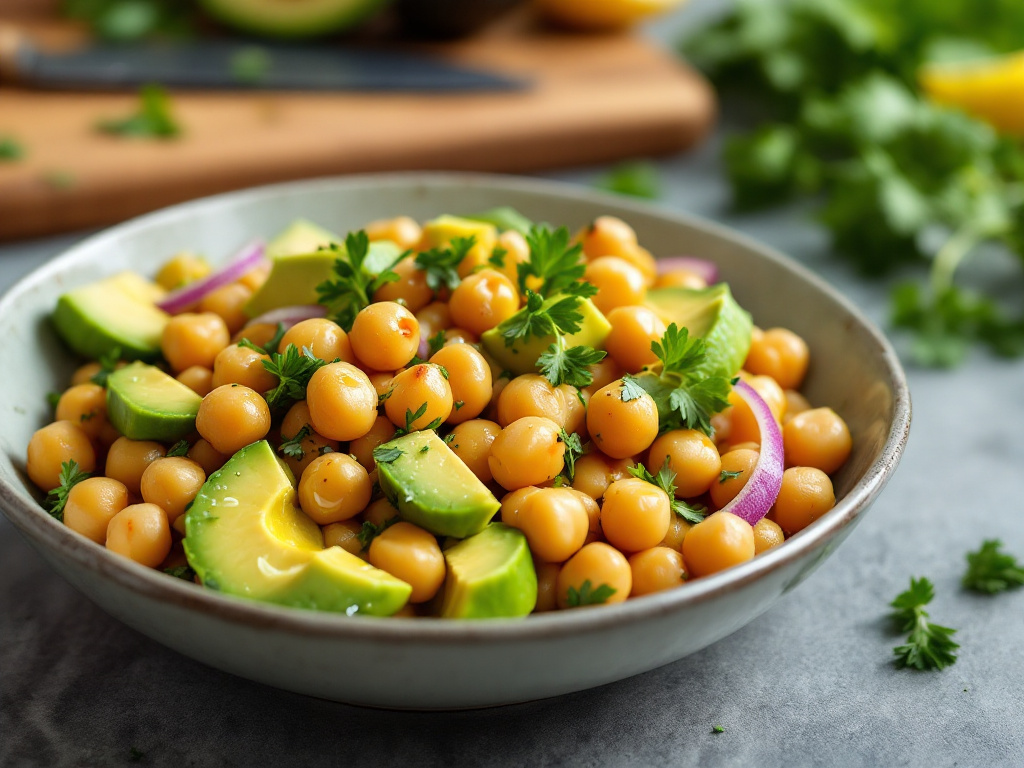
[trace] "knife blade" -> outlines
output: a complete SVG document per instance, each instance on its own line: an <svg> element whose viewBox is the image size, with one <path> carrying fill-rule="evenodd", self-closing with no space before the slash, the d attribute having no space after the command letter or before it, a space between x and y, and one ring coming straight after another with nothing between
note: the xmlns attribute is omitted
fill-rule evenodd
<svg viewBox="0 0 1024 768"><path fill-rule="evenodd" d="M436 92L512 91L527 88L528 82L522 78L455 64L425 54L381 48L278 45L217 40L170 44L120 45L91 45L71 52L47 53L21 37L0 61L0 79L26 87L67 90L110 90L131 89L149 83L189 89L243 89L311 91Z"/></svg>

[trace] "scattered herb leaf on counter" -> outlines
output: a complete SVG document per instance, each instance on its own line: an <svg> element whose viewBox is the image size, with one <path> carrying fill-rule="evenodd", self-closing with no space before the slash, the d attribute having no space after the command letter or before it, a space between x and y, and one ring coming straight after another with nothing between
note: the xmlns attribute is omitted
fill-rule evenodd
<svg viewBox="0 0 1024 768"><path fill-rule="evenodd" d="M245 85L257 85L264 81L272 66L271 56L265 48L258 46L246 46L235 52L230 59L229 65L232 77L237 81Z"/></svg>
<svg viewBox="0 0 1024 768"><path fill-rule="evenodd" d="M725 732L725 728L723 726L719 725L715 725L712 729L712 733L715 734L720 734Z"/></svg>
<svg viewBox="0 0 1024 768"><path fill-rule="evenodd" d="M657 168L652 163L645 161L634 161L620 164L616 166L606 175L597 180L595 186L600 189L623 195L647 199L658 199L661 195L661 181Z"/></svg>
<svg viewBox="0 0 1024 768"><path fill-rule="evenodd" d="M999 355L1024 355L1024 316L1009 316L994 299L954 285L956 268L983 242L999 242L1017 254L1024 269L1024 150L1018 142L998 135L988 124L925 99L918 90L919 69L929 62L1024 49L1024 5L1008 0L891 3L884 0L741 0L733 12L687 41L685 52L726 91L741 92L760 117L727 143L724 157L737 208L764 208L806 195L823 202L818 218L830 230L835 250L867 274L883 274L901 266L930 264L931 277L900 288L894 297L893 325L914 332L913 358L922 365L956 366L972 344L983 344Z"/></svg>
<svg viewBox="0 0 1024 768"><path fill-rule="evenodd" d="M113 135L140 138L172 139L180 135L181 127L174 118L171 107L171 100L167 92L160 85L150 84L141 88L139 94L140 101L138 111L134 114L124 118L101 120L97 126L99 131Z"/></svg>
<svg viewBox="0 0 1024 768"><path fill-rule="evenodd" d="M8 136L0 136L0 162L11 161L17 161L23 158L25 154L24 146L12 137Z"/></svg>
<svg viewBox="0 0 1024 768"><path fill-rule="evenodd" d="M1001 551L1002 542L998 540L985 540L978 551L966 554L968 569L961 582L965 588L987 594L995 594L1013 588L1024 586L1024 564L1018 562L1014 556Z"/></svg>
<svg viewBox="0 0 1024 768"><path fill-rule="evenodd" d="M956 662L959 645L951 639L956 630L929 622L929 613L923 608L934 598L934 587L927 578L911 579L909 589L899 594L890 605L894 609L893 616L901 631L910 633L906 644L894 648L895 663L898 668L911 667L920 670L941 669Z"/></svg>

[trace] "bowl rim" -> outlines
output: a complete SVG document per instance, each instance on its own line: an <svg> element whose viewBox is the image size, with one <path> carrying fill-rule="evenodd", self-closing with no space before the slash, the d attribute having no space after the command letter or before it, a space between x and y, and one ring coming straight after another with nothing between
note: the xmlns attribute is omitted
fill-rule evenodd
<svg viewBox="0 0 1024 768"><path fill-rule="evenodd" d="M664 615L737 591L769 574L805 558L854 522L883 489L900 460L909 435L912 403L906 378L895 351L883 334L854 304L812 271L771 247L703 217L562 182L506 175L456 172L399 172L337 176L260 186L197 199L148 213L88 236L20 279L0 299L0 317L10 311L18 296L57 273L102 242L128 236L162 221L186 218L208 206L253 202L297 192L396 187L454 188L466 186L568 199L616 214L649 216L703 231L730 244L751 251L802 278L846 310L876 346L893 391L893 419L880 454L849 492L823 517L779 546L745 563L687 585L685 589L668 590L593 610L544 613L524 619L495 619L478 622L391 617L347 616L297 609L227 595L167 576L111 553L57 521L6 478L0 478L0 505L8 518L30 540L97 573L143 599L155 599L218 620L315 637L344 638L399 644L457 645L469 641L492 643L571 636Z"/></svg>

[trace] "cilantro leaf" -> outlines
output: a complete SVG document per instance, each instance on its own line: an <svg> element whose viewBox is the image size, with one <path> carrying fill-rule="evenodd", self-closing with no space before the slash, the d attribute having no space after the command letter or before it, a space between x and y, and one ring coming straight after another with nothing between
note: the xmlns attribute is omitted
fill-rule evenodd
<svg viewBox="0 0 1024 768"><path fill-rule="evenodd" d="M379 525L377 525L369 521L364 521L357 537L361 545L362 550L367 550L374 539L390 527L398 522L400 518L395 516Z"/></svg>
<svg viewBox="0 0 1024 768"><path fill-rule="evenodd" d="M385 463L389 464L394 462L404 454L402 450L394 446L382 446L375 447L373 453L373 457L376 463Z"/></svg>
<svg viewBox="0 0 1024 768"><path fill-rule="evenodd" d="M552 344L538 358L537 365L542 375L555 387L565 384L582 389L593 383L593 375L589 367L598 363L605 358L607 353L588 346L576 346L566 349L561 339L558 344Z"/></svg>
<svg viewBox="0 0 1024 768"><path fill-rule="evenodd" d="M428 359L431 358L444 347L446 340L445 332L443 330L439 330L435 335L429 338L428 343Z"/></svg>
<svg viewBox="0 0 1024 768"><path fill-rule="evenodd" d="M287 457L302 461L305 456L305 452L302 446L302 441L313 433L310 425L304 424L300 429L293 437L284 439L278 448L279 453Z"/></svg>
<svg viewBox="0 0 1024 768"><path fill-rule="evenodd" d="M531 277L539 279L540 285L537 291L542 297L547 298L564 291L583 277L585 266L581 260L582 247L578 244L570 246L570 234L567 228L563 227L553 231L544 225L533 225L526 237L530 252L528 260L517 265L517 270L520 292L526 296L528 282Z"/></svg>
<svg viewBox="0 0 1024 768"><path fill-rule="evenodd" d="M108 376L115 371L121 358L121 347L115 347L106 354L101 356L98 361L101 369L91 377L90 382L106 388Z"/></svg>
<svg viewBox="0 0 1024 768"><path fill-rule="evenodd" d="M61 471L59 475L59 485L48 492L45 502L49 514L59 521L63 522L63 513L69 494L74 486L92 476L88 473L82 472L75 460L61 463Z"/></svg>
<svg viewBox="0 0 1024 768"><path fill-rule="evenodd" d="M893 617L901 631L910 633L906 643L893 649L897 668L912 667L919 670L936 669L940 670L956 662L959 645L951 639L956 630L931 623L928 612L923 608L934 598L934 588L927 578L915 579L911 578L909 589L901 593L892 601Z"/></svg>
<svg viewBox="0 0 1024 768"><path fill-rule="evenodd" d="M370 247L370 242L365 230L347 234L344 250L335 244L330 244L329 249L338 255L333 268L336 279L324 281L315 287L319 303L327 308L329 316L347 331L351 330L352 324L358 312L372 302L373 294L383 285L397 281L400 277L392 270L407 254L400 255L391 266L377 275L370 274L365 266Z"/></svg>
<svg viewBox="0 0 1024 768"><path fill-rule="evenodd" d="M190 447L187 440L180 440L170 447L165 455L167 457L181 457L186 456Z"/></svg>
<svg viewBox="0 0 1024 768"><path fill-rule="evenodd" d="M621 387L620 398L622 402L630 402L643 396L645 390L640 385L635 377L629 374L625 374L621 380Z"/></svg>
<svg viewBox="0 0 1024 768"><path fill-rule="evenodd" d="M635 161L618 164L606 175L599 179L595 187L622 195L648 199L655 199L661 196L661 184L657 168L651 162L641 161Z"/></svg>
<svg viewBox="0 0 1024 768"><path fill-rule="evenodd" d="M186 581L193 582L196 574L192 568L186 565L182 565L171 568L164 569L164 573L170 576L181 579Z"/></svg>
<svg viewBox="0 0 1024 768"><path fill-rule="evenodd" d="M266 400L272 410L282 411L299 401L305 399L307 386L313 374L327 363L317 357L305 346L300 352L294 344L289 344L283 353L274 353L269 360L262 360L264 368L278 378L278 385L273 389L265 393Z"/></svg>
<svg viewBox="0 0 1024 768"><path fill-rule="evenodd" d="M676 487L675 483L676 473L670 468L670 460L667 455L663 464L656 475L652 475L642 463L628 468L630 474L663 490L669 498L671 509L675 514L693 524L702 522L707 514L707 508L702 505L691 505L684 501L675 498Z"/></svg>
<svg viewBox="0 0 1024 768"><path fill-rule="evenodd" d="M23 158L25 154L24 146L12 137L8 136L0 136L0 162L10 162L17 161Z"/></svg>
<svg viewBox="0 0 1024 768"><path fill-rule="evenodd" d="M720 474L718 482L721 484L733 479L737 478L743 474L743 470L734 471L722 470Z"/></svg>
<svg viewBox="0 0 1024 768"><path fill-rule="evenodd" d="M606 603L609 598L616 594L617 590L606 583L602 584L596 588L592 587L591 581L587 578L578 589L570 585L567 594L567 603L569 607L579 607Z"/></svg>
<svg viewBox="0 0 1024 768"><path fill-rule="evenodd" d="M993 594L1013 588L1024 586L1024 565L1016 560L1014 556L1000 551L1003 543L998 540L985 540L977 552L970 552L965 556L969 567L962 580L963 587L982 593Z"/></svg>
<svg viewBox="0 0 1024 768"><path fill-rule="evenodd" d="M445 248L436 248L416 254L415 263L417 267L425 272L427 285L436 292L443 287L454 290L460 282L458 268L476 242L475 235L467 238L453 238L449 247Z"/></svg>
<svg viewBox="0 0 1024 768"><path fill-rule="evenodd" d="M505 267L506 257L508 253L507 249L501 246L495 246L491 254L488 258L488 264L495 269L501 270Z"/></svg>
<svg viewBox="0 0 1024 768"><path fill-rule="evenodd" d="M546 300L539 294L527 289L526 294L527 304L511 317L501 323L497 328L507 347L513 346L517 340L531 337L544 338L566 334L571 335L579 332L584 316L579 311L580 297L563 295Z"/></svg>
<svg viewBox="0 0 1024 768"><path fill-rule="evenodd" d="M563 456L564 468L560 476L564 476L567 481L571 483L574 477L575 461L586 452L579 435L574 433L566 433L564 428L559 431L558 441L564 444L565 448Z"/></svg>
<svg viewBox="0 0 1024 768"><path fill-rule="evenodd" d="M132 115L124 118L103 120L97 124L97 130L112 135L142 138L173 139L181 133L181 127L174 119L171 108L171 101L167 92L160 85L150 84L142 87L139 94L140 100L138 111Z"/></svg>

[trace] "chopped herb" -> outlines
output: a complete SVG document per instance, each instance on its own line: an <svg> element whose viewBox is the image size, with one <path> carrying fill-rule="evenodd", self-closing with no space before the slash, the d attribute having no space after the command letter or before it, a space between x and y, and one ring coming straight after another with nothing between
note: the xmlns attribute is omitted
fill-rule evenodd
<svg viewBox="0 0 1024 768"><path fill-rule="evenodd" d="M352 324L359 311L370 304L374 293L384 285L398 280L400 276L392 270L407 254L401 254L390 266L377 275L370 275L364 265L369 252L370 242L365 230L347 234L344 250L334 243L327 249L339 254L332 268L337 279L326 281L316 286L319 303L327 308L330 316L347 331L351 330Z"/></svg>
<svg viewBox="0 0 1024 768"><path fill-rule="evenodd" d="M430 447L429 445L423 445L419 451L419 453L425 453L429 451Z"/></svg>
<svg viewBox="0 0 1024 768"><path fill-rule="evenodd" d="M99 359L100 370L91 377L91 382L100 386L106 387L108 378L116 369L121 357L121 347L115 347L109 351L106 355L102 355Z"/></svg>
<svg viewBox="0 0 1024 768"><path fill-rule="evenodd" d="M462 406L463 408L465 404L465 402L461 400L457 400L459 401L454 401L453 406L455 410L456 411L461 410Z"/></svg>
<svg viewBox="0 0 1024 768"><path fill-rule="evenodd" d="M497 327L506 347L512 347L517 340L531 337L544 338L554 336L575 334L581 329L584 316L579 311L581 300L594 294L589 292L590 284L578 283L579 293L571 294L565 293L546 300L539 294L527 289L526 294L527 303L524 307Z"/></svg>
<svg viewBox="0 0 1024 768"><path fill-rule="evenodd" d="M553 231L544 225L534 225L530 230L526 237L530 252L528 260L517 265L518 280L521 294L526 295L529 277L540 279L540 286L537 291L545 299L564 292L583 277L585 267L581 260L582 247L578 244L570 246L570 235L567 228L563 227Z"/></svg>
<svg viewBox="0 0 1024 768"><path fill-rule="evenodd" d="M302 446L302 441L313 433L310 425L305 424L293 437L283 440L278 449L280 453L287 457L302 461L305 456L305 452Z"/></svg>
<svg viewBox="0 0 1024 768"><path fill-rule="evenodd" d="M506 248L497 245L493 250L488 260L489 265L494 268L500 270L504 268L508 252Z"/></svg>
<svg viewBox="0 0 1024 768"><path fill-rule="evenodd" d="M661 185L658 170L652 163L644 161L634 161L620 164L616 166L596 183L597 188L602 189L622 195L648 199L655 199L661 196Z"/></svg>
<svg viewBox="0 0 1024 768"><path fill-rule="evenodd" d="M151 138L168 139L176 137L181 133L181 129L172 114L170 97L160 85L150 84L143 87L139 92L140 102L138 112L126 118L105 120L100 122L97 127L99 131L112 135L142 138Z"/></svg>
<svg viewBox="0 0 1024 768"><path fill-rule="evenodd" d="M400 518L396 516L386 521L379 526L369 521L364 521L360 531L357 536L363 550L367 550L373 540L389 527L399 522Z"/></svg>
<svg viewBox="0 0 1024 768"><path fill-rule="evenodd" d="M61 397L61 393L57 392L48 392L46 398L48 403L52 409L56 409Z"/></svg>
<svg viewBox="0 0 1024 768"><path fill-rule="evenodd" d="M46 504L49 514L59 521L63 522L63 513L71 489L80 482L92 476L88 473L82 472L75 460L61 463L61 471L59 475L59 485L47 493Z"/></svg>
<svg viewBox="0 0 1024 768"><path fill-rule="evenodd" d="M595 589L593 588L590 579L583 582L578 590L574 587L570 586L567 593L567 602L569 607L577 607L591 605L603 604L618 591L606 583L599 586Z"/></svg>
<svg viewBox="0 0 1024 768"><path fill-rule="evenodd" d="M171 446L165 455L168 457L181 457L186 456L190 447L187 440L180 440Z"/></svg>
<svg viewBox="0 0 1024 768"><path fill-rule="evenodd" d="M576 460L585 453L580 436L574 433L567 433L564 428L559 431L558 441L564 444L565 448L563 456L564 468L560 476L564 475L565 479L569 482L573 480Z"/></svg>
<svg viewBox="0 0 1024 768"><path fill-rule="evenodd" d="M25 154L23 145L10 136L0 137L0 162L21 160Z"/></svg>
<svg viewBox="0 0 1024 768"><path fill-rule="evenodd" d="M428 339L428 359L431 358L439 351L443 348L446 340L445 332L441 330Z"/></svg>
<svg viewBox="0 0 1024 768"><path fill-rule="evenodd" d="M449 445L452 443L455 438L454 432L451 432L443 438L444 442Z"/></svg>
<svg viewBox="0 0 1024 768"><path fill-rule="evenodd" d="M257 85L264 81L271 67L272 61L271 57L267 50L260 46L246 46L234 52L231 57L229 66L233 78L240 83L247 85Z"/></svg>
<svg viewBox="0 0 1024 768"><path fill-rule="evenodd" d="M898 668L910 667L920 670L941 669L956 662L959 645L951 639L956 630L928 622L929 615L923 607L933 600L934 592L933 586L927 578L911 579L909 589L901 593L892 601L893 617L902 631L910 633L906 644L894 648L895 663Z"/></svg>
<svg viewBox="0 0 1024 768"><path fill-rule="evenodd" d="M674 482L676 474L670 467L670 460L667 455L665 460L657 475L652 475L641 463L627 469L631 475L656 486L665 492L669 498L672 511L679 516L691 523L696 524L704 521L707 514L707 509L701 505L691 505L684 501L675 498L676 487Z"/></svg>
<svg viewBox="0 0 1024 768"><path fill-rule="evenodd" d="M379 446L373 450L373 458L378 464L382 463L389 464L394 462L404 454L402 450L393 446Z"/></svg>
<svg viewBox="0 0 1024 768"><path fill-rule="evenodd" d="M164 573L169 575L186 581L193 582L195 577L195 571L187 565L183 565L170 568L164 569Z"/></svg>
<svg viewBox="0 0 1024 768"><path fill-rule="evenodd" d="M978 551L966 554L968 569L962 580L963 587L982 593L993 594L1013 588L1024 586L1024 565L1017 561L1014 556L1000 551L1003 543L998 540L985 540Z"/></svg>
<svg viewBox="0 0 1024 768"><path fill-rule="evenodd" d="M331 446L325 445L318 448L318 456L322 456L329 453L333 453L335 451Z"/></svg>
<svg viewBox="0 0 1024 768"><path fill-rule="evenodd" d="M430 363L437 367L440 371L443 376L446 380L450 380L450 376L449 372L446 367L437 363Z"/></svg>
<svg viewBox="0 0 1024 768"><path fill-rule="evenodd" d="M537 366L543 376L555 387L565 384L581 389L590 386L593 382L593 375L589 367L598 363L606 357L606 352L593 349L589 346L576 346L566 349L564 339L560 336L557 343L552 343L538 359Z"/></svg>
<svg viewBox="0 0 1024 768"><path fill-rule="evenodd" d="M458 268L476 242L474 235L467 238L453 238L448 248L436 248L419 253L415 258L415 263L418 268L425 272L427 285L436 292L443 287L453 290L457 287L460 281L458 273Z"/></svg>
<svg viewBox="0 0 1024 768"><path fill-rule="evenodd" d="M712 729L712 733L715 734L720 734L725 732L725 730L723 726L719 725L715 725Z"/></svg>
<svg viewBox="0 0 1024 768"><path fill-rule="evenodd" d="M296 402L305 399L307 386L312 375L327 363L317 357L305 346L300 352L294 344L289 344L283 353L274 353L269 360L262 360L264 368L278 378L278 385L266 393L266 399L271 410L284 410Z"/></svg>
<svg viewBox="0 0 1024 768"><path fill-rule="evenodd" d="M96 416L96 411L91 411L84 413L80 414L80 422L85 422L89 421Z"/></svg>
<svg viewBox="0 0 1024 768"><path fill-rule="evenodd" d="M622 378L620 396L621 402L629 402L641 398L645 393L644 388L640 386L635 377L626 373Z"/></svg>
<svg viewBox="0 0 1024 768"><path fill-rule="evenodd" d="M722 470L719 477L719 483L723 484L728 481L736 478L743 474L743 470L734 471Z"/></svg>

